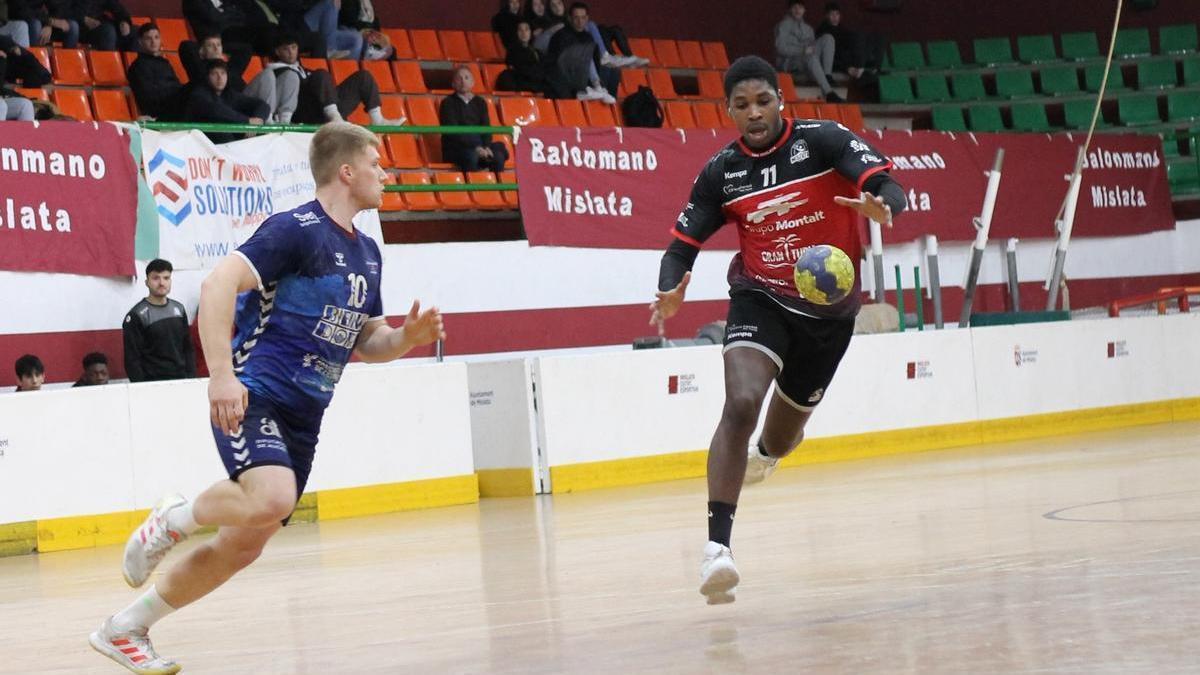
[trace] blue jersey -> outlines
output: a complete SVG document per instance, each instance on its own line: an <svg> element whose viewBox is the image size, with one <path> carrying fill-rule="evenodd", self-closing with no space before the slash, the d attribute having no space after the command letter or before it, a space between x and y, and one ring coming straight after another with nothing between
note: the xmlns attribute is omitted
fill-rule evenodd
<svg viewBox="0 0 1200 675"><path fill-rule="evenodd" d="M239 295L233 346L234 372L248 389L291 412L320 416L327 406L366 321L384 318L381 296L381 253L376 243L360 231L348 232L333 221L316 200L271 217L235 252L251 266L259 282L259 289Z"/></svg>

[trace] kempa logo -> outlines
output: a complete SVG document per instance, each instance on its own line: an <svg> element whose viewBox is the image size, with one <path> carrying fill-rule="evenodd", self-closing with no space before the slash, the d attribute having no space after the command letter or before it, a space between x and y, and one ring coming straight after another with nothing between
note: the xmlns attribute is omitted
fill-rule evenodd
<svg viewBox="0 0 1200 675"><path fill-rule="evenodd" d="M796 199L802 193L794 192L776 198L759 203L754 211L750 212L747 217L748 221L755 224L761 224L769 215L784 216L794 209L804 205L810 200L806 199Z"/></svg>
<svg viewBox="0 0 1200 675"><path fill-rule="evenodd" d="M736 178L744 177L748 175L748 170L744 169L736 172L725 172L723 177L727 180L731 179Z"/></svg>
<svg viewBox="0 0 1200 675"><path fill-rule="evenodd" d="M175 226L179 226L192 212L191 200L187 193L188 183L186 168L186 161L159 149L151 159L147 166L151 183L151 189L155 199L157 210L161 217Z"/></svg>

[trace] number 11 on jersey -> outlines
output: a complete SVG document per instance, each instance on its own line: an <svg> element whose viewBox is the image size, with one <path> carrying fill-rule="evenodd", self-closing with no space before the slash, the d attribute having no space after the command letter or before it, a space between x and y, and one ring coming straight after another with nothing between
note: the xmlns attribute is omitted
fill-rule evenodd
<svg viewBox="0 0 1200 675"><path fill-rule="evenodd" d="M763 180L763 187L768 187L775 184L777 181L777 166L773 164L762 169L761 172Z"/></svg>

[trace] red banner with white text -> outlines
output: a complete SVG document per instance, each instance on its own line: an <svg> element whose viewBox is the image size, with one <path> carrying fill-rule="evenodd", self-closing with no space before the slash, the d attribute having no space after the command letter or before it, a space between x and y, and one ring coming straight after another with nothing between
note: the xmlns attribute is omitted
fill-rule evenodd
<svg viewBox="0 0 1200 675"><path fill-rule="evenodd" d="M522 217L531 246L658 249L670 242L667 233L685 205L695 176L713 154L736 136L732 131L640 129L573 129L523 128L516 147ZM863 137L895 161L891 174L908 196L908 208L883 235L886 242L903 242L933 233L942 241L970 241L976 236L971 220L980 214L996 149L1005 148L1002 179L991 231L992 238L1054 238L1054 219L1064 199L1082 136L1063 134L952 134L928 131L868 131ZM1155 137L1107 134L1095 136L1088 152L1074 228L1074 236L1103 237L1137 234L1175 227L1161 146ZM706 248L733 249L738 246L732 229L724 229L706 243Z"/></svg>
<svg viewBox="0 0 1200 675"><path fill-rule="evenodd" d="M99 276L133 276L137 197L137 170L129 148L129 138L113 125L69 122L0 122L0 270L57 272Z"/></svg>

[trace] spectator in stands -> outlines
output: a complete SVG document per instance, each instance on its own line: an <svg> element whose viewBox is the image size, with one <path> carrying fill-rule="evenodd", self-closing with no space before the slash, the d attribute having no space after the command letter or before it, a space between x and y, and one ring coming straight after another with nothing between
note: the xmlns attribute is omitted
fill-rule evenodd
<svg viewBox="0 0 1200 675"><path fill-rule="evenodd" d="M51 74L27 48L22 47L9 37L0 36L0 88L8 83L30 88L36 88L41 87L51 82Z"/></svg>
<svg viewBox="0 0 1200 675"><path fill-rule="evenodd" d="M10 0L0 0L0 37L7 37L23 48L27 49L31 46L29 26L27 22L16 17L15 13L10 15Z"/></svg>
<svg viewBox="0 0 1200 675"><path fill-rule="evenodd" d="M35 112L34 105L31 101L9 88L0 86L0 121L33 121ZM0 68L2 68L4 59L0 57Z"/></svg>
<svg viewBox="0 0 1200 675"><path fill-rule="evenodd" d="M239 44L250 45L256 48L263 44L261 51L266 52L271 48L265 44L269 41L269 36L260 33L249 25L249 16L239 0L183 0L182 11L195 36L219 34L230 49Z"/></svg>
<svg viewBox="0 0 1200 675"><path fill-rule="evenodd" d="M467 172L483 169L501 172L509 156L502 142L492 141L491 134L442 134L442 157ZM454 93L444 98L439 107L439 123L445 126L492 126L484 99L473 95L474 79L472 71L465 66L458 66L455 71L452 81Z"/></svg>
<svg viewBox="0 0 1200 675"><path fill-rule="evenodd" d="M185 121L200 122L262 125L270 114L269 104L259 99L242 94L228 87L227 63L219 57L205 61L206 76L204 80L197 81L189 95L184 116ZM215 144L236 140L242 136L236 133L210 133L206 134Z"/></svg>
<svg viewBox="0 0 1200 675"><path fill-rule="evenodd" d="M877 35L862 34L848 29L842 23L843 18L840 6L837 2L828 2L825 6L825 18L815 31L818 38L827 35L832 36L835 44L833 66L834 71L844 72L853 79L858 79L873 71L877 72L882 63L884 45L882 39Z"/></svg>
<svg viewBox="0 0 1200 675"><path fill-rule="evenodd" d="M523 13L523 17L530 25L531 31L535 38L548 28L554 25L561 25L565 23L564 21L557 21L547 13L546 0L527 0Z"/></svg>
<svg viewBox="0 0 1200 675"><path fill-rule="evenodd" d="M118 0L82 0L79 4L78 22L80 29L80 40L95 49L107 51L119 50L128 51L136 50L137 38L132 28L132 20L129 13Z"/></svg>
<svg viewBox="0 0 1200 675"><path fill-rule="evenodd" d="M17 379L16 391L35 391L41 389L44 382L45 369L43 363L36 355L26 354L15 360L15 372Z"/></svg>
<svg viewBox="0 0 1200 675"><path fill-rule="evenodd" d="M296 41L301 54L315 58L328 58L329 43L323 35L309 26L307 16L308 7L305 0L247 0L246 6L250 19L250 23L266 40L267 52L273 39L282 34L288 34ZM265 44L260 37L259 44Z"/></svg>
<svg viewBox="0 0 1200 675"><path fill-rule="evenodd" d="M568 13L569 23L551 38L547 54L548 60L556 65L567 88L581 100L602 100L607 103L615 103L615 96L620 78L618 71L600 64L600 47L587 28L589 23L588 6L582 2L573 2Z"/></svg>
<svg viewBox="0 0 1200 675"><path fill-rule="evenodd" d="M75 10L75 0L9 0L11 12L28 23L31 45L43 46L55 41L61 42L64 47L74 48L78 45L80 26L76 20L72 20L71 15ZM21 7L18 11L18 1Z"/></svg>
<svg viewBox="0 0 1200 675"><path fill-rule="evenodd" d="M179 119L183 105L183 87L169 61L162 55L160 30L153 22L141 25L138 30L139 56L128 68L127 75L138 108L144 116L154 119L167 121Z"/></svg>
<svg viewBox="0 0 1200 675"><path fill-rule="evenodd" d="M516 41L516 29L518 22L522 19L521 12L521 0L500 0L499 12L491 18L491 25L492 31L498 34L506 50Z"/></svg>
<svg viewBox="0 0 1200 675"><path fill-rule="evenodd" d="M788 13L777 25L775 31L776 66L782 71L789 73L798 80L811 81L818 87L827 102L844 102L834 90L828 81L833 69L835 46L834 36L828 34L817 38L811 26L804 22L805 4L799 0L790 0Z"/></svg>
<svg viewBox="0 0 1200 675"><path fill-rule="evenodd" d="M544 54L548 51L550 41L555 33L567 25L566 9L563 0L530 0L526 10L526 17L530 20L534 33L533 45L536 49Z"/></svg>
<svg viewBox="0 0 1200 675"><path fill-rule="evenodd" d="M125 367L131 382L192 378L196 376L195 354L189 331L188 315L182 304L168 298L171 289L173 267L169 261L156 259L147 264L145 282L150 294L134 306L125 317L123 324Z"/></svg>
<svg viewBox="0 0 1200 675"><path fill-rule="evenodd" d="M185 87L190 91L194 84L205 81L207 77L207 67L205 62L212 59L226 59L223 41L218 32L197 35L198 41L187 40L180 44L179 56L188 76L188 82ZM246 90L244 73L253 55L248 45L240 44L230 47L226 68L228 75L228 87L239 92Z"/></svg>
<svg viewBox="0 0 1200 675"><path fill-rule="evenodd" d="M329 58L359 60L363 52L364 42L362 33L355 29L339 27L340 0L304 0L303 4L306 8L303 14L305 25L311 30L320 34L328 46ZM289 0L286 5L295 0Z"/></svg>
<svg viewBox="0 0 1200 675"><path fill-rule="evenodd" d="M109 382L108 359L106 355L100 352L93 352L85 355L82 362L83 372L80 378L74 383L73 387L104 385Z"/></svg>
<svg viewBox="0 0 1200 675"><path fill-rule="evenodd" d="M381 25L373 5L373 0L342 0L339 16L339 26L359 31L363 35L364 45L362 59L367 60L384 60L391 59L395 53L390 37L381 31Z"/></svg>
<svg viewBox="0 0 1200 675"><path fill-rule="evenodd" d="M266 69L271 71L271 75L252 83L246 92L257 97L266 96L274 117L281 123L320 124L332 121L341 121L360 105L364 107L373 125L402 125L406 119L388 119L383 116L378 85L370 71L358 70L335 87L331 74L326 70L309 71L299 63L299 47L294 37L283 35L277 39L273 60Z"/></svg>
<svg viewBox="0 0 1200 675"><path fill-rule="evenodd" d="M517 27L516 42L508 47L505 61L509 67L500 74L496 83L496 89L503 91L528 91L538 93L548 98L564 98L570 95L565 90L565 85L559 81L557 68L553 67L538 50L531 45L532 31L529 21L521 20Z"/></svg>

